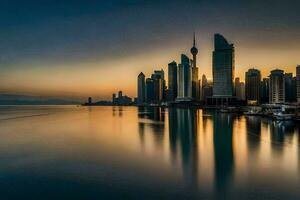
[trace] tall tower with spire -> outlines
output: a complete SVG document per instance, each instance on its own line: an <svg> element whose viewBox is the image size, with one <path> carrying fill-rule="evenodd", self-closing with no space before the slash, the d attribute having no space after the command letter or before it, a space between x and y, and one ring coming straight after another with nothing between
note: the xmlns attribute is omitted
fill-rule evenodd
<svg viewBox="0 0 300 200"><path fill-rule="evenodd" d="M190 51L193 57L192 67L196 67L196 57L198 53L198 49L196 48L196 44L195 33L194 31L193 42L193 46Z"/></svg>
<svg viewBox="0 0 300 200"><path fill-rule="evenodd" d="M200 87L198 78L198 74L197 59L198 49L196 47L196 43L195 34L194 32L193 41L193 46L190 51L192 55L193 58L191 64L192 62L192 98L195 100L200 100Z"/></svg>

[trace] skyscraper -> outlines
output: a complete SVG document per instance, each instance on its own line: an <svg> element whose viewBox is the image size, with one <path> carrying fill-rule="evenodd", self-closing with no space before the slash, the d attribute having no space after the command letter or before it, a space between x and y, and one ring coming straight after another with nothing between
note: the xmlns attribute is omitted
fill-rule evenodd
<svg viewBox="0 0 300 200"><path fill-rule="evenodd" d="M293 74L291 73L286 73L284 74L285 88L285 101L288 102L293 102Z"/></svg>
<svg viewBox="0 0 300 200"><path fill-rule="evenodd" d="M154 97L156 102L162 102L160 101L164 100L165 94L165 83L164 76L164 72L161 68L161 70L155 70L151 77L151 78L154 82Z"/></svg>
<svg viewBox="0 0 300 200"><path fill-rule="evenodd" d="M237 96L238 90L240 88L238 88L240 84L240 78L238 77L236 77L234 81L234 95Z"/></svg>
<svg viewBox="0 0 300 200"><path fill-rule="evenodd" d="M178 65L178 96L176 100L177 101L191 101L192 99L192 73L191 69L190 60L186 55L182 54L181 57L181 64Z"/></svg>
<svg viewBox="0 0 300 200"><path fill-rule="evenodd" d="M123 94L122 96L122 91L119 91L118 94L118 98L122 98Z"/></svg>
<svg viewBox="0 0 300 200"><path fill-rule="evenodd" d="M272 103L284 103L285 101L285 85L284 76L284 72L283 70L275 69L276 70L272 70L270 75L269 82L269 102Z"/></svg>
<svg viewBox="0 0 300 200"><path fill-rule="evenodd" d="M300 65L298 65L296 69L296 74L297 84L296 82L297 86L297 102L300 103Z"/></svg>
<svg viewBox="0 0 300 200"><path fill-rule="evenodd" d="M154 83L153 79L149 78L147 78L146 81L146 102L149 103L153 102L155 100L154 93Z"/></svg>
<svg viewBox="0 0 300 200"><path fill-rule="evenodd" d="M215 34L214 36L214 40L213 63L213 96L217 98L220 97L232 97L233 95L233 83L235 66L234 63L234 48L233 44L229 44L225 38L221 35L219 34Z"/></svg>
<svg viewBox="0 0 300 200"><path fill-rule="evenodd" d="M213 93L213 90L212 83L207 82L207 84L203 85L202 88L202 101L206 101L208 98L212 97Z"/></svg>
<svg viewBox="0 0 300 200"><path fill-rule="evenodd" d="M141 72L138 76L137 82L138 82L137 86L138 85L137 91L138 89L137 93L138 93L137 103L140 104L145 103L145 91L146 93L145 88L145 75Z"/></svg>
<svg viewBox="0 0 300 200"><path fill-rule="evenodd" d="M238 77L236 78L235 79L235 85L234 83L235 89L235 95L238 100L244 100L245 98L245 84L242 82L240 82L240 78Z"/></svg>
<svg viewBox="0 0 300 200"><path fill-rule="evenodd" d="M245 100L245 83L244 82L240 82L239 92L238 96L237 96L239 100Z"/></svg>
<svg viewBox="0 0 300 200"><path fill-rule="evenodd" d="M204 101L206 100L205 97L204 91L205 92L204 88L208 85L208 81L205 75L205 74L202 75L201 84L201 100ZM211 92L211 94L210 97L212 94ZM212 90L211 91L212 93Z"/></svg>
<svg viewBox="0 0 300 200"><path fill-rule="evenodd" d="M116 94L114 92L112 95L112 102L114 105L116 98Z"/></svg>
<svg viewBox="0 0 300 200"><path fill-rule="evenodd" d="M261 91L260 97L260 101L261 103L265 103L269 102L269 79L267 78L263 78L263 80L261 82L260 89L261 87L260 91Z"/></svg>
<svg viewBox="0 0 300 200"><path fill-rule="evenodd" d="M292 102L297 102L297 77L293 77L292 84Z"/></svg>
<svg viewBox="0 0 300 200"><path fill-rule="evenodd" d="M198 49L196 47L195 34L194 32L193 45L193 46L190 51L193 57L192 62L191 60L192 70L192 98L195 100L199 100L199 85L198 74L197 59Z"/></svg>
<svg viewBox="0 0 300 200"><path fill-rule="evenodd" d="M205 74L203 74L202 77L202 87L207 85L208 83L208 81Z"/></svg>
<svg viewBox="0 0 300 200"><path fill-rule="evenodd" d="M176 99L177 95L177 63L174 61L168 64L168 100L170 101L174 101Z"/></svg>
<svg viewBox="0 0 300 200"><path fill-rule="evenodd" d="M261 78L261 74L259 70L252 68L253 69L249 69L245 74L245 81L246 79L245 86L245 91L246 99L248 104L258 104L260 100L260 90Z"/></svg>

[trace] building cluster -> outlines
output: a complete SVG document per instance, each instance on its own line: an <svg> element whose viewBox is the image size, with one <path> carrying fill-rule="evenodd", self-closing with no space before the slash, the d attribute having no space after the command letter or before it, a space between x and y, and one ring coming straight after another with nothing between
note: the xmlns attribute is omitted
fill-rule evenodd
<svg viewBox="0 0 300 200"><path fill-rule="evenodd" d="M262 79L261 72L257 69L251 68L245 74L245 83L240 81L240 77L234 77L235 71L235 52L234 45L227 42L227 41L221 34L214 34L214 45L212 69L213 81L208 81L204 74L201 80L198 78L199 70L197 66L197 58L198 50L196 47L195 36L194 34L193 46L190 51L192 56L192 59L182 53L179 65L174 61L168 64L168 78L167 87L163 70L157 70L147 79L142 72L138 75L137 86L137 97L136 102L138 105L149 104L160 104L165 102L176 103L200 102L209 105L231 105L245 103L252 105L264 103L277 103L296 102L300 103L300 64L296 69L296 76L294 77L292 73L284 73L284 71L279 69L272 70L269 76Z"/></svg>
<svg viewBox="0 0 300 200"><path fill-rule="evenodd" d="M122 93L122 91L120 91L118 92L118 96L114 93L112 96L112 104L115 105L130 105L132 103L132 99L129 97L125 95L125 97Z"/></svg>
<svg viewBox="0 0 300 200"><path fill-rule="evenodd" d="M138 86L137 90L138 92L137 103L140 104L150 103L154 103L158 104L164 102L179 102L200 101L200 81L198 77L198 68L196 62L196 56L198 52L195 42L195 35L192 49L191 47L191 53L194 59L191 59L187 56L183 54L181 56L181 63L178 64L174 61L168 64L168 87L166 87L166 83L163 70L156 71L152 74L150 78L145 79L145 75L142 73L139 74L138 79Z"/></svg>

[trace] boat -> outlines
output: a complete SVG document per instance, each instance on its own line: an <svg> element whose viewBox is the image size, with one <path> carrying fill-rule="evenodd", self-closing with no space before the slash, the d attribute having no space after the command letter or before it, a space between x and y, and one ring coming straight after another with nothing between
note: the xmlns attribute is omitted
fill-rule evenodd
<svg viewBox="0 0 300 200"><path fill-rule="evenodd" d="M250 116L257 116L262 115L261 110L262 112L262 108L260 107L254 106L256 107L249 107L248 111L244 112L245 115Z"/></svg>
<svg viewBox="0 0 300 200"><path fill-rule="evenodd" d="M223 113L239 113L242 111L237 107L224 107L220 109L220 112Z"/></svg>
<svg viewBox="0 0 300 200"><path fill-rule="evenodd" d="M274 119L279 120L293 120L296 116L296 107L292 106L282 105L281 108L281 110L274 112L272 116L273 116Z"/></svg>

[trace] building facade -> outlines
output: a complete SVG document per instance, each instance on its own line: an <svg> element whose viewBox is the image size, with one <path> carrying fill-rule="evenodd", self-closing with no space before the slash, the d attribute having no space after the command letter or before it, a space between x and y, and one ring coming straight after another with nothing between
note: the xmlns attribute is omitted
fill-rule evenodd
<svg viewBox="0 0 300 200"><path fill-rule="evenodd" d="M177 97L177 69L177 63L174 61L168 64L168 101L174 101Z"/></svg>
<svg viewBox="0 0 300 200"><path fill-rule="evenodd" d="M234 86L235 90L235 95L237 100L245 100L245 84L242 82L241 82L239 77L237 77L236 79L235 77L235 82Z"/></svg>
<svg viewBox="0 0 300 200"><path fill-rule="evenodd" d="M285 101L285 85L284 76L284 72L283 70L275 69L277 70L272 70L270 75L269 78L269 103L284 103Z"/></svg>
<svg viewBox="0 0 300 200"><path fill-rule="evenodd" d="M285 101L288 102L292 102L294 101L293 92L293 74L291 73L286 73L284 74L285 90Z"/></svg>
<svg viewBox="0 0 300 200"><path fill-rule="evenodd" d="M225 38L221 35L219 34L215 34L214 39L213 63L213 96L216 97L232 97L233 95L233 83L235 66L234 63L234 48L233 44L229 44Z"/></svg>
<svg viewBox="0 0 300 200"><path fill-rule="evenodd" d="M296 81L297 83L296 82L297 90L297 102L300 103L300 65L298 65L296 69Z"/></svg>
<svg viewBox="0 0 300 200"><path fill-rule="evenodd" d="M161 102L165 99L165 86L164 71L162 70L155 70L153 74L151 76L152 81L153 79L154 89L154 100L156 103Z"/></svg>
<svg viewBox="0 0 300 200"><path fill-rule="evenodd" d="M186 55L182 54L181 57L181 64L178 65L178 95L176 99L176 101L191 101L192 99L192 73L191 69L190 60Z"/></svg>
<svg viewBox="0 0 300 200"><path fill-rule="evenodd" d="M268 103L269 101L269 79L267 78L263 78L263 79L260 84L260 93L261 91L260 98L260 102L263 103Z"/></svg>
<svg viewBox="0 0 300 200"><path fill-rule="evenodd" d="M154 83L153 79L149 78L147 78L146 81L146 101L147 103L151 103L154 102L155 99L154 94Z"/></svg>
<svg viewBox="0 0 300 200"><path fill-rule="evenodd" d="M145 86L145 76L142 72L138 75L137 82L138 82L137 91L138 95L137 96L137 103L140 104L146 103L145 102L146 91Z"/></svg>
<svg viewBox="0 0 300 200"><path fill-rule="evenodd" d="M260 100L260 94L261 74L259 70L252 68L254 69L249 69L245 74L245 91L246 99L248 104L259 104Z"/></svg>

